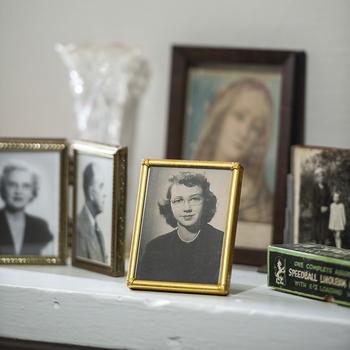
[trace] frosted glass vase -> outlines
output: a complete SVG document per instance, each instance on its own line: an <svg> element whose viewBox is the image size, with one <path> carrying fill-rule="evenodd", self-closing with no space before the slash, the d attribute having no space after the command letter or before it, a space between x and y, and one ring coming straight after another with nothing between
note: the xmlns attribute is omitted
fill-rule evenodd
<svg viewBox="0 0 350 350"><path fill-rule="evenodd" d="M139 102L147 85L150 76L148 62L138 49L121 44L114 43L106 45L70 45L57 44L55 47L69 71L70 85L74 98L74 106L76 118L76 133L78 138L102 142L129 146L133 138Z"/></svg>

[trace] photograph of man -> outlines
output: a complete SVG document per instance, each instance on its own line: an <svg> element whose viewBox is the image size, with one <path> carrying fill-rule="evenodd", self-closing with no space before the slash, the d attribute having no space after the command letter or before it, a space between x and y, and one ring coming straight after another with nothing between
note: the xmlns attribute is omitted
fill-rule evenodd
<svg viewBox="0 0 350 350"><path fill-rule="evenodd" d="M168 233L159 236L149 241L138 263L136 275L137 279L145 280L218 284L223 238L224 233L209 224L216 212L217 198L211 190L207 179L202 173L182 172L169 178L169 184L166 194L166 198L158 202L159 213L174 230Z"/></svg>
<svg viewBox="0 0 350 350"><path fill-rule="evenodd" d="M328 184L326 183L325 170L319 166L314 172L315 181L314 185L312 189L312 213L313 241L318 244L329 244L328 240L329 238L330 232L328 228L329 220L330 209L331 199L331 193Z"/></svg>
<svg viewBox="0 0 350 350"><path fill-rule="evenodd" d="M106 197L105 188L105 182L104 175L101 168L95 162L91 162L83 169L83 175L82 182L85 201L83 207L78 215L76 227L77 232L76 249L76 256L96 261L102 263L108 263L108 257L105 244L104 234L96 220L99 215L104 212L104 205Z"/></svg>
<svg viewBox="0 0 350 350"><path fill-rule="evenodd" d="M41 255L43 250L53 238L53 236L46 221L41 218L26 213L27 207L37 198L39 189L39 182L38 175L27 167L15 164L4 166L0 179L0 194L5 206L0 209L0 254L5 255Z"/></svg>

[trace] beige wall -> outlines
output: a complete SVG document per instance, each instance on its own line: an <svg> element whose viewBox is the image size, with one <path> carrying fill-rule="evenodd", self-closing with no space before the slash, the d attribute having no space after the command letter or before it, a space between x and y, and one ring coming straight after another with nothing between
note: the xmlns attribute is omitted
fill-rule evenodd
<svg viewBox="0 0 350 350"><path fill-rule="evenodd" d="M139 46L148 58L152 69L152 79L140 109L135 148L130 151L133 162L130 166L128 231L130 232L133 218L140 160L145 157L163 157L165 150L170 61L170 48L173 43L220 46L268 48L306 50L307 56L306 144L350 147L350 1L282 0L249 0L245 1L227 0L206 1L200 0L101 1L65 0L56 1L42 0L0 0L0 136L55 136L74 137L72 98L68 88L68 76L65 68L53 48L56 42L68 43L121 41Z"/></svg>

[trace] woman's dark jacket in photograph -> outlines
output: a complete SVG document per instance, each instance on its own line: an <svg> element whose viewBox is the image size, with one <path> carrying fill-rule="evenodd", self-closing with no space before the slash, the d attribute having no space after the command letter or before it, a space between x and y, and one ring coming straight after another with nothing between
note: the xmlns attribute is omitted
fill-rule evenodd
<svg viewBox="0 0 350 350"><path fill-rule="evenodd" d="M221 257L222 253L223 232L208 224L201 229L199 234L195 240L191 242L185 242L180 239L177 233L177 229L154 239L147 244L144 254L139 262L136 274L136 278L142 280L147 280L177 282L212 284L218 284Z"/></svg>
<svg viewBox="0 0 350 350"><path fill-rule="evenodd" d="M49 229L48 225L45 220L33 215L25 214L25 230L24 234L23 243L19 255L40 255L42 250L53 238L53 236ZM15 255L15 251L14 244L9 225L7 221L4 209L0 209L0 255Z"/></svg>

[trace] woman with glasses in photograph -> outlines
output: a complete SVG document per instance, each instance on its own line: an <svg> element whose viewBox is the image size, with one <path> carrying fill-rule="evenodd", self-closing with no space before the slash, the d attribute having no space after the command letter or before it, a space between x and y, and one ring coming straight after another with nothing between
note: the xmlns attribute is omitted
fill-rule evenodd
<svg viewBox="0 0 350 350"><path fill-rule="evenodd" d="M217 200L216 196L211 192L209 183L205 176L198 173L184 172L170 177L166 198L158 203L160 213L174 230L150 241L147 245L144 253L139 261L136 274L138 279L162 281L198 283L218 283L223 236L223 232L213 227L209 223L215 215Z"/></svg>
<svg viewBox="0 0 350 350"><path fill-rule="evenodd" d="M26 207L38 196L38 176L25 166L13 164L15 165L6 165L3 169L0 179L0 194L5 206L0 209L0 254L5 255L41 255L42 251L53 238L53 236L49 230L48 224L43 219L26 213Z"/></svg>

